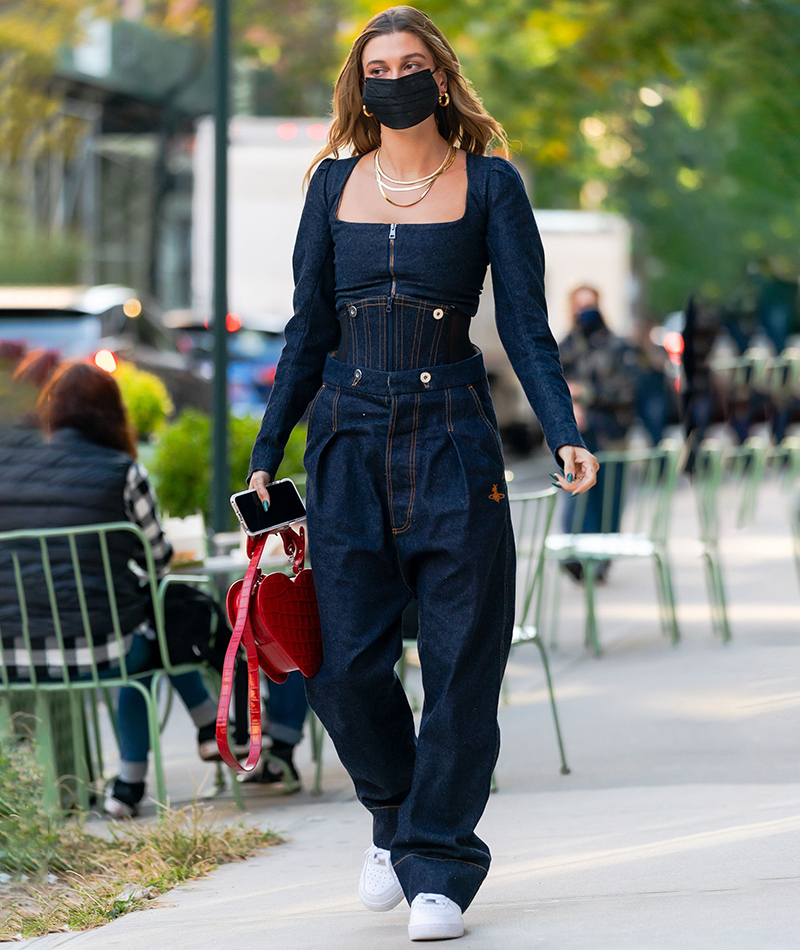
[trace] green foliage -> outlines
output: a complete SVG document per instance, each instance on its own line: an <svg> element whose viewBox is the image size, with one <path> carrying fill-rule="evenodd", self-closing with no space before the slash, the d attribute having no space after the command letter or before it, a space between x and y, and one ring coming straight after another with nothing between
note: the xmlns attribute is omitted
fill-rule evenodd
<svg viewBox="0 0 800 950"><path fill-rule="evenodd" d="M795 0L705 0L700 4L682 0L583 0L543 0L532 5L500 0L489 5L432 0L425 10L446 34L485 105L503 124L515 149L514 161L527 167L532 200L537 208L597 208L626 214L636 224L636 266L644 284L645 300L657 317L684 305L689 294L698 291L709 299L726 300L737 293L746 267L756 260L770 258L772 270L791 280L800 273L800 135L800 7ZM359 3L365 14L382 8L370 0Z"/></svg>
<svg viewBox="0 0 800 950"><path fill-rule="evenodd" d="M131 421L139 438L146 439L162 427L166 419L173 411L174 407L166 387L162 380L154 374L140 369L133 363L120 361L115 374Z"/></svg>
<svg viewBox="0 0 800 950"><path fill-rule="evenodd" d="M211 457L211 423L208 415L196 409L186 409L161 434L150 468L155 480L157 493L162 507L174 517L184 517L200 509L208 521L210 514ZM229 446L230 494L245 489L251 451L260 425L260 421L250 417L242 418L231 416L229 422ZM306 433L305 424L300 424L293 431L286 448L285 456L277 477L292 477L302 474ZM231 526L235 524L231 510Z"/></svg>
<svg viewBox="0 0 800 950"><path fill-rule="evenodd" d="M60 825L45 811L43 804L41 771L27 746L13 744L9 741L0 741L0 871L11 875L28 874L39 876L52 872L62 872L77 865L83 870L86 863L86 854L71 825Z"/></svg>

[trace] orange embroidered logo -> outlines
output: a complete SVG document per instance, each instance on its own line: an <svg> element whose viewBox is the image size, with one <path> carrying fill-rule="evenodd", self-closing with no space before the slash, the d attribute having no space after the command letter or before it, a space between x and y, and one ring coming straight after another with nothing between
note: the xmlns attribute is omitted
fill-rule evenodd
<svg viewBox="0 0 800 950"><path fill-rule="evenodd" d="M498 491L497 484L494 484L492 493L488 497L498 503L505 497L504 493Z"/></svg>

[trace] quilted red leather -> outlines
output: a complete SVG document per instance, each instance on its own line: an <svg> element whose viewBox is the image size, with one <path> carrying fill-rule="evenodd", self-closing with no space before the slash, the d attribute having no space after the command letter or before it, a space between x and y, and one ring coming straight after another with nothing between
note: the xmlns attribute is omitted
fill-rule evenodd
<svg viewBox="0 0 800 950"><path fill-rule="evenodd" d="M267 535L248 539L248 550L251 560L243 580L236 581L228 591L225 605L234 631L225 658L216 730L218 746L223 759L234 771L252 771L259 759L261 740L261 707L258 667L275 683L284 683L289 672L299 669L307 678L316 674L322 662L321 631L312 571L303 567L305 552L305 534L301 526L299 536L290 527L282 532L285 551L292 559L296 576L292 578L280 572L264 576L258 567ZM240 643L244 646L248 665L248 700L251 741L247 762L243 767L230 752L227 734L228 714L232 690L233 668Z"/></svg>

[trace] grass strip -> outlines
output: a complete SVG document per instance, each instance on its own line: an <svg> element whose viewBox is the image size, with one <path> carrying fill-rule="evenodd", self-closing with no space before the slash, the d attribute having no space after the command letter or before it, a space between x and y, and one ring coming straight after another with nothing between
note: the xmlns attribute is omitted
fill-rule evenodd
<svg viewBox="0 0 800 950"><path fill-rule="evenodd" d="M88 832L83 814L65 819L48 815L42 805L42 782L29 744L0 743L0 940L12 940L59 931L93 929L146 904L180 883L204 876L219 865L248 858L262 848L282 842L276 833L238 824L225 823L210 806L196 803L168 811L163 821L108 822L105 838Z"/></svg>

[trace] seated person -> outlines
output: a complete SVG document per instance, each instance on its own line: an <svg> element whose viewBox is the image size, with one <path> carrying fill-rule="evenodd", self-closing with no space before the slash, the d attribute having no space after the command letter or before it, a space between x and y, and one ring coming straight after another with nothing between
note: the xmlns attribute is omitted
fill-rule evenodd
<svg viewBox="0 0 800 950"><path fill-rule="evenodd" d="M136 448L118 386L113 376L86 362L61 365L43 389L37 406L46 441L19 440L13 433L0 440L0 530L52 528L130 520L140 525L150 543L159 578L164 574L173 551L162 530L146 470L136 459ZM87 638L68 544L56 538L47 543L69 678L91 677L93 661L101 678L118 676L122 657L130 674L161 666L154 631L148 619L152 603L150 591L127 566L130 559L145 564L140 540L131 532L117 531L106 536L121 636L115 635L100 546L96 534L78 539L78 552L92 641ZM18 554L30 630L31 652L25 646L10 549L0 550L0 622L4 661L11 679L31 679L31 656L38 679L64 679L47 589L42 576L42 556L38 543L14 542ZM108 789L105 810L118 817L134 816L143 797L150 739L144 698L136 688L120 689L118 719L121 771ZM197 671L170 677L197 727L198 752L205 761L219 758L215 737L216 702L209 695Z"/></svg>

